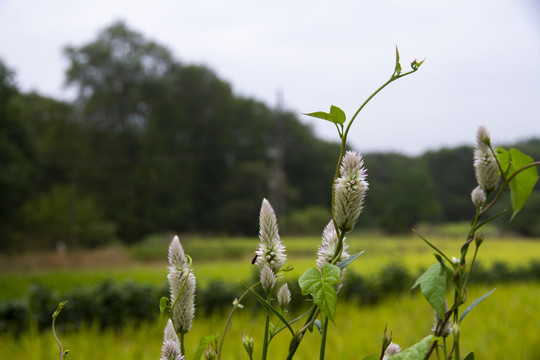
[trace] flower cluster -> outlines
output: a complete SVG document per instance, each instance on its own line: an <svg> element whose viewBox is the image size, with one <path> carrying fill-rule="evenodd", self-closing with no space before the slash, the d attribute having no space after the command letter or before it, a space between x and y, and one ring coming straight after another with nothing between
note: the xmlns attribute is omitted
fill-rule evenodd
<svg viewBox="0 0 540 360"><path fill-rule="evenodd" d="M168 258L170 263L168 277L171 294L172 312L172 319L174 327L178 333L184 334L190 331L195 310L194 298L195 292L196 282L191 265L183 250L178 237L174 236L169 248Z"/></svg>
<svg viewBox="0 0 540 360"><path fill-rule="evenodd" d="M347 151L343 158L340 170L340 176L336 181L334 191L334 217L335 225L341 233L345 233L351 231L354 227L363 208L363 204L366 193L368 189L367 175L362 156L353 151Z"/></svg>
<svg viewBox="0 0 540 360"><path fill-rule="evenodd" d="M259 234L260 242L257 247L256 252L256 262L261 271L260 277L263 288L266 292L270 292L276 284L276 275L286 261L285 247L280 238L278 230L277 219L274 211L268 200L263 199L260 212L259 221Z"/></svg>

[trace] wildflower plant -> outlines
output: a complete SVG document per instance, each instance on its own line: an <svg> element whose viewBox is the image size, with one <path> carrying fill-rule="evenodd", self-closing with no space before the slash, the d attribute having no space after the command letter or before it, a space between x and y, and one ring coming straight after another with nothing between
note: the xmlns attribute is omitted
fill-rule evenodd
<svg viewBox="0 0 540 360"><path fill-rule="evenodd" d="M276 358L271 352L271 342L277 336L288 336L289 345L285 360L293 359L308 331L320 333L319 359L325 359L328 328L329 322L335 322L338 295L346 268L362 255L363 251L354 253L346 242L346 234L353 230L364 207L364 200L369 191L368 174L362 156L354 151L347 151L347 138L351 127L360 112L373 97L392 82L417 71L423 62L414 60L409 71L403 72L397 48L394 71L388 80L369 96L348 121L344 112L339 107L332 105L329 112L313 112L305 115L333 122L342 141L333 180L331 203L332 217L322 231L322 239L316 255L315 265L304 272L298 280L302 295L308 296L309 309L299 317L290 320L287 308L292 296L284 276L291 267L285 266L287 259L286 248L280 237L276 214L268 200L263 198L259 215L259 242L255 249L253 263L259 269L259 281L251 285L244 285L246 291L234 301L221 336L211 335L202 338L192 359L221 359L226 336L235 312L243 307L241 303L246 296L255 296L265 314L262 344L255 344L252 336L243 335L240 341L249 359L254 359L256 346L260 346L261 359ZM471 200L475 213L458 257L450 257L421 235L421 239L434 251L436 262L415 281L413 288L418 287L434 311L435 317L431 333L412 346L404 349L392 341L392 333L384 329L381 353L368 355L363 360L427 359L434 355L439 359L462 359L460 348L460 324L470 311L494 291L488 293L475 300L462 310L467 301L467 285L484 238L480 230L485 225L501 215L488 213L498 201L506 188L511 190L512 218L519 212L538 180L536 167L540 164L516 149L507 150L494 147L488 132L483 126L477 132L473 166L478 185L471 193ZM162 312L168 312L170 318L166 326L162 348L162 359L186 359L184 335L190 330L194 315L195 278L191 265L191 258L184 253L179 238L175 236L169 248L169 272L170 298L163 298L160 305ZM468 255L471 244L475 248L471 259ZM463 359L474 360L472 352ZM448 292L454 294L447 299Z"/></svg>

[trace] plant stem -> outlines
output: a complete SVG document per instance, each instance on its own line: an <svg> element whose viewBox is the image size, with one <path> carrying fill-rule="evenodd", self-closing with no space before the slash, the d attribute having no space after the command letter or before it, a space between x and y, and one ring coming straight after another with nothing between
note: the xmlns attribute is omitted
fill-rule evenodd
<svg viewBox="0 0 540 360"><path fill-rule="evenodd" d="M325 349L327 334L328 322L328 318L326 315L321 331L321 340L320 351L320 355L319 359L322 360L324 360L325 356Z"/></svg>
<svg viewBox="0 0 540 360"><path fill-rule="evenodd" d="M269 333L270 317L270 313L267 308L266 310L265 325L265 329L263 342L262 355L262 360L266 360L267 356L267 352L269 343L268 338L269 340ZM271 298L270 294L270 290L267 295L267 301L270 302Z"/></svg>
<svg viewBox="0 0 540 360"><path fill-rule="evenodd" d="M249 290L246 290L239 298L234 304L232 309L227 319L222 335L221 339L217 356L217 360L221 359L222 350L224 341L228 330L228 328L232 320L232 317L240 302L249 292ZM250 289L254 288L260 284L260 282L255 283L257 284L252 285Z"/></svg>
<svg viewBox="0 0 540 360"><path fill-rule="evenodd" d="M185 356L186 356L185 349L185 343L184 339L185 333L181 333L179 338L180 342L180 350L182 355Z"/></svg>
<svg viewBox="0 0 540 360"><path fill-rule="evenodd" d="M316 305L314 305L303 327L299 330L297 332L290 342L289 353L286 359L288 360L292 359L300 344L303 335L315 320L317 317L320 311Z"/></svg>

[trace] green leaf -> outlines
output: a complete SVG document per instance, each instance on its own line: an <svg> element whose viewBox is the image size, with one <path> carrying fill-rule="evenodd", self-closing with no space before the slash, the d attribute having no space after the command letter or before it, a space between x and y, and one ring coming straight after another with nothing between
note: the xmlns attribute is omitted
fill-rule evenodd
<svg viewBox="0 0 540 360"><path fill-rule="evenodd" d="M162 315L166 312L165 311L170 309L169 300L168 298L164 296L160 300L159 309L160 307L160 316L164 316Z"/></svg>
<svg viewBox="0 0 540 360"><path fill-rule="evenodd" d="M468 354L464 359L465 360L474 360L475 356L474 358L474 353L472 352Z"/></svg>
<svg viewBox="0 0 540 360"><path fill-rule="evenodd" d="M497 148L496 151L497 155L497 159L503 171L506 173L509 167L510 163L510 155L506 149L502 148ZM504 175L506 174L502 174L500 175Z"/></svg>
<svg viewBox="0 0 540 360"><path fill-rule="evenodd" d="M205 349L218 338L217 337L216 335L207 335L202 338L200 342L196 352L193 358L195 360L200 360L201 356L202 356Z"/></svg>
<svg viewBox="0 0 540 360"><path fill-rule="evenodd" d="M517 215L532 192L538 179L538 172L536 167L531 167L520 172L510 181L509 185L511 192L511 200L513 211L511 218L511 220ZM511 164L510 169L510 175L514 174L519 169L534 162L534 160L529 156L516 149L510 149L509 153L510 153Z"/></svg>
<svg viewBox="0 0 540 360"><path fill-rule="evenodd" d="M464 311L459 320L459 324L463 320L470 311L485 299L493 293L496 289L494 289L477 299L467 307L468 308Z"/></svg>
<svg viewBox="0 0 540 360"><path fill-rule="evenodd" d="M422 293L426 299L440 316L444 319L444 303L446 292L448 279L451 277L451 271L446 266L438 262L430 267L427 271L418 278L412 288L413 289L419 285Z"/></svg>
<svg viewBox="0 0 540 360"><path fill-rule="evenodd" d="M298 280L303 295L311 294L313 298L314 303L320 308L321 312L333 321L337 302L337 296L334 285L340 282L340 269L337 265L325 264L321 270L315 267L307 270Z"/></svg>
<svg viewBox="0 0 540 360"><path fill-rule="evenodd" d="M286 320L280 312L275 308L265 299L251 288L241 282L240 282L248 291L252 293L263 307L269 311L273 312L284 324L289 330L294 337L294 331L287 320Z"/></svg>
<svg viewBox="0 0 540 360"><path fill-rule="evenodd" d="M332 105L330 109L330 114L332 119L331 121L335 123L342 124L344 124L346 120L346 116L344 111L338 107L333 105Z"/></svg>
<svg viewBox="0 0 540 360"><path fill-rule="evenodd" d="M397 76L401 74L402 69L399 60L400 62L399 52L397 46L396 47L396 62L394 75Z"/></svg>
<svg viewBox="0 0 540 360"><path fill-rule="evenodd" d="M366 356L361 360L380 360L380 356L375 354L371 354Z"/></svg>
<svg viewBox="0 0 540 360"><path fill-rule="evenodd" d="M321 111L309 113L304 113L304 116L305 115L325 120L332 122L336 124L340 124L342 125L344 124L346 120L346 116L343 110L336 106L332 105L330 109L330 113L323 112Z"/></svg>
<svg viewBox="0 0 540 360"><path fill-rule="evenodd" d="M355 254L347 258L336 264L340 269L344 269L345 268L358 258L360 256L365 252L363 251L360 252Z"/></svg>
<svg viewBox="0 0 540 360"><path fill-rule="evenodd" d="M422 339L421 341L397 354L390 356L387 360L423 360L429 351L430 348L433 341L435 341L437 338L432 335L429 335Z"/></svg>
<svg viewBox="0 0 540 360"><path fill-rule="evenodd" d="M452 262L445 254L429 241L425 238L419 233L415 230L413 230L425 243L433 249L439 254L443 257L450 263L452 263Z"/></svg>

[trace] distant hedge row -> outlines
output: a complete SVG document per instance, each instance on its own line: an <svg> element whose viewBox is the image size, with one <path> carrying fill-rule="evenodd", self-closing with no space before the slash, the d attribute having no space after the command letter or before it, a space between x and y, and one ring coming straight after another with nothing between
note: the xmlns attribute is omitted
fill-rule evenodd
<svg viewBox="0 0 540 360"><path fill-rule="evenodd" d="M105 281L94 285L75 288L61 296L51 289L35 284L30 287L26 298L22 299L0 301L0 334L9 331L18 334L26 330L30 323L35 323L41 330L50 327L53 313L60 301L69 300L57 322L58 326L76 329L84 323L98 322L102 327L110 327L119 329L125 326L136 326L146 321L155 320L159 315L159 298L169 295L167 283L158 286L132 281L119 282ZM343 287L340 292L341 298L363 305L373 305L388 296L408 292L415 278L402 264L389 264L378 273L372 276L364 276L352 271L347 271ZM197 289L196 299L197 305L197 317L227 311L235 298L245 290L238 284L217 280ZM516 269L511 269L507 264L500 262L495 263L488 269L479 264L469 281L477 283L495 283L517 281L540 281L540 260L535 260L527 265ZM241 302L246 306L246 312L257 307L256 301L251 295ZM298 311L302 303L299 296L294 296L290 306L291 311ZM289 280L288 285L293 294L301 294L297 280Z"/></svg>

